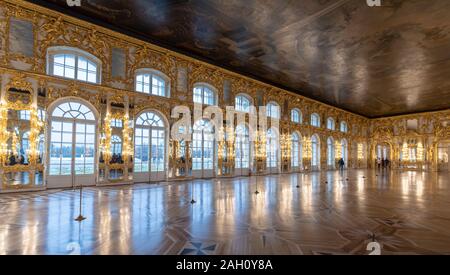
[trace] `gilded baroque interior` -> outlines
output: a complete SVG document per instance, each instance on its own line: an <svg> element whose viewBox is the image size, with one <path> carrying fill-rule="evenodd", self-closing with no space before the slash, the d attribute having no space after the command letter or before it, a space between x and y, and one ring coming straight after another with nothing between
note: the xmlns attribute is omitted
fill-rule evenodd
<svg viewBox="0 0 450 275"><path fill-rule="evenodd" d="M0 72L1 77L0 142L1 176L0 192L9 192L48 189L58 187L72 187L79 183L98 186L157 181L166 181L204 177L232 177L238 175L258 175L304 171L337 169L340 157L345 159L345 169L360 168L376 168L380 158L389 159L392 169L427 171L449 171L450 110L372 119L357 115L197 60L122 34L22 1L0 1ZM215 91L216 105L225 110L226 106L234 106L237 94L246 94L254 106L264 106L275 102L280 111L280 136L275 165L269 165L267 160L268 138L266 132L257 132L257 139L249 145L249 166L237 169L234 129L215 129L226 138L214 145L213 167L210 172L198 174L192 169L196 164L191 155L196 145L189 141L174 141L170 135L170 130L178 119L172 117L171 111L176 106L187 106L193 111L194 89L199 82ZM83 172L94 175L87 181L68 179L67 186L49 182L52 132L52 112L65 102L75 102L88 107L95 119L85 125ZM49 74L49 57L53 51L63 52L69 49L77 49L98 62L99 67L93 83L68 79ZM136 144L136 128L139 117L149 112L161 118L161 125L150 129L160 136L154 148L162 162L154 165L157 172L140 177L135 169L149 169L142 159L136 160L136 147L149 153ZM151 95L136 91L136 75L141 69L160 72L165 77L164 96ZM292 121L291 116L294 109L299 110L300 121ZM320 125L311 125L311 117L316 114ZM61 160L60 171L72 165ZM332 118L333 130L328 127L328 118ZM298 139L294 145L293 133Z"/></svg>

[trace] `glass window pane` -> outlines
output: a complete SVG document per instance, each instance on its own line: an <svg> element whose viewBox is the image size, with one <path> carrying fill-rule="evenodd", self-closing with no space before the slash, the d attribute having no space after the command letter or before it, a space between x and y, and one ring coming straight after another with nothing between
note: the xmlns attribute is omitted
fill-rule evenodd
<svg viewBox="0 0 450 275"><path fill-rule="evenodd" d="M71 68L67 68L66 66L65 71L65 72L64 76L68 78L73 78L71 79L75 78L75 70Z"/></svg>
<svg viewBox="0 0 450 275"><path fill-rule="evenodd" d="M88 76L87 81L89 82L96 83L97 81L97 75L94 73L88 73Z"/></svg>
<svg viewBox="0 0 450 275"><path fill-rule="evenodd" d="M65 64L66 66L75 67L75 56L73 55L66 54L65 57Z"/></svg>
<svg viewBox="0 0 450 275"><path fill-rule="evenodd" d="M54 56L54 63L55 63L59 64L64 65L65 59L65 58L64 54L58 54Z"/></svg>
<svg viewBox="0 0 450 275"><path fill-rule="evenodd" d="M78 68L81 69L87 70L87 60L85 58L81 57L79 57L78 62Z"/></svg>
<svg viewBox="0 0 450 275"><path fill-rule="evenodd" d="M53 74L57 76L64 76L64 67L61 65L59 65L55 64L53 70Z"/></svg>
<svg viewBox="0 0 450 275"><path fill-rule="evenodd" d="M89 61L88 64L88 70L92 72L96 72L97 70L97 65L92 62Z"/></svg>

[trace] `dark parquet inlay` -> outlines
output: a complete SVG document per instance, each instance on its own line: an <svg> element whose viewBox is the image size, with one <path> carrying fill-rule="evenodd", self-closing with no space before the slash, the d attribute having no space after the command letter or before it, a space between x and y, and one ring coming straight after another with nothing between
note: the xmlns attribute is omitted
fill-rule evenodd
<svg viewBox="0 0 450 275"><path fill-rule="evenodd" d="M341 173L335 171L318 173L274 175L225 179L200 180L192 182L177 182L160 184L89 188L84 189L83 214L87 219L81 223L74 221L78 214L79 192L70 190L54 190L36 193L0 194L0 254L68 254L72 253L91 254L173 254L196 255L231 254L367 254L366 245L374 240L382 245L382 254L450 254L450 190L449 173L443 173L352 170ZM193 196L198 203L189 204ZM256 187L260 193L254 194Z"/></svg>

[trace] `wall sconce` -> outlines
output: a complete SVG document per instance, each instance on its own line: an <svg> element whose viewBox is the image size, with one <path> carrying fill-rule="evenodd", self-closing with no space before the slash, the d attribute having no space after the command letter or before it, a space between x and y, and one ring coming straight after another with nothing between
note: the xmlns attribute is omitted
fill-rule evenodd
<svg viewBox="0 0 450 275"><path fill-rule="evenodd" d="M363 160L364 158L363 145L362 143L358 143L357 146L357 156L358 160Z"/></svg>
<svg viewBox="0 0 450 275"><path fill-rule="evenodd" d="M420 142L418 142L417 147L417 156L416 156L418 161L424 161L424 148L422 143Z"/></svg>
<svg viewBox="0 0 450 275"><path fill-rule="evenodd" d="M403 142L402 153L402 161L409 161L409 148L406 142L404 144Z"/></svg>
<svg viewBox="0 0 450 275"><path fill-rule="evenodd" d="M335 143L335 159L340 160L338 159L342 158L341 145L340 141L336 140Z"/></svg>
<svg viewBox="0 0 450 275"><path fill-rule="evenodd" d="M281 137L280 143L281 151L282 158L286 160L290 160L291 156L291 147L292 143L291 136L288 134L283 134Z"/></svg>
<svg viewBox="0 0 450 275"><path fill-rule="evenodd" d="M308 160L310 160L312 156L311 139L312 138L308 137L304 136L303 139L303 147L304 151L303 154L303 159L306 161L303 163L309 163Z"/></svg>
<svg viewBox="0 0 450 275"><path fill-rule="evenodd" d="M235 132L233 127L231 126L226 128L226 137L227 151L228 159L230 160L234 160L235 156L234 146L235 140Z"/></svg>

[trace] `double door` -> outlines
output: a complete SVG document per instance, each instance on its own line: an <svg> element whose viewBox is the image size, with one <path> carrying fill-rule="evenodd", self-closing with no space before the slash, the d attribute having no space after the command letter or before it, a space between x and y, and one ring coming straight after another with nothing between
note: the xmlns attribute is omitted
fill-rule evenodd
<svg viewBox="0 0 450 275"><path fill-rule="evenodd" d="M96 125L94 121L90 121L67 118L58 118L51 121L50 130L50 154L47 184L49 188L65 188L70 187L95 185L96 181L96 173L95 169L96 161Z"/></svg>

